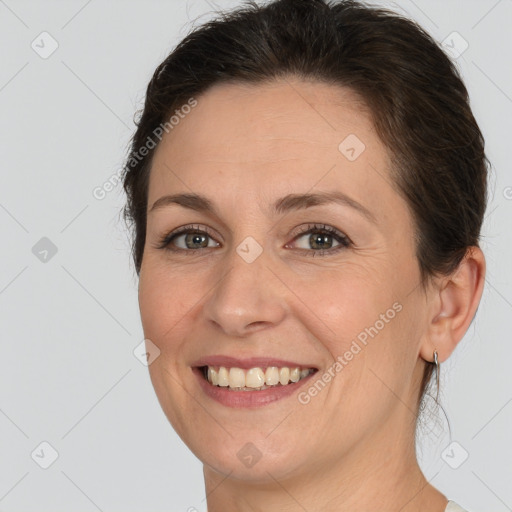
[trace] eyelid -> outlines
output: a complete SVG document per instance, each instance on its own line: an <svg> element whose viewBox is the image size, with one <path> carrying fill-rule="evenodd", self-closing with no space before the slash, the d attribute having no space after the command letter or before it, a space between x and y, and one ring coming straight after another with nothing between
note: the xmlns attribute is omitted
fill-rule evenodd
<svg viewBox="0 0 512 512"><path fill-rule="evenodd" d="M345 233L338 229L328 224L320 222L316 223L307 223L307 227L305 229L303 224L292 230L290 234L294 240L299 236L307 234L311 231L324 231L334 236L335 235L340 238L345 239L349 242L352 243L349 237Z"/></svg>

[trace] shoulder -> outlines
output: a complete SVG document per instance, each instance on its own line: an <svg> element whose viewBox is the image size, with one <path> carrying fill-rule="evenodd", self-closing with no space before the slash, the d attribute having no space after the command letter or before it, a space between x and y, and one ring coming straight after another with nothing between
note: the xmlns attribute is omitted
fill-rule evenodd
<svg viewBox="0 0 512 512"><path fill-rule="evenodd" d="M468 512L459 505L453 501L449 500L445 510L445 512Z"/></svg>

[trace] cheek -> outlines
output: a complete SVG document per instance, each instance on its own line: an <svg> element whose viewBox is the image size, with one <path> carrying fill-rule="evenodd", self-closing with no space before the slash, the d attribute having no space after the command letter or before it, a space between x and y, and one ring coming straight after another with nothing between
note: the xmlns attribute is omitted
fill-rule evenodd
<svg viewBox="0 0 512 512"><path fill-rule="evenodd" d="M411 297L406 297L410 284L407 280L399 278L391 269L385 266L371 270L354 265L346 265L321 280L322 286L318 286L319 282L306 284L310 296L309 305L314 309L321 320L316 327L310 326L315 335L320 339L332 357L333 365L339 361L332 371L338 378L332 379L333 389L338 389L332 396L334 401L342 394L349 409L357 409L363 403L378 400L380 395L390 393L380 379L392 389L403 384L398 382L407 371L405 367L414 364L415 358L411 352L415 346L413 325L410 319L411 309L409 302Z"/></svg>
<svg viewBox="0 0 512 512"><path fill-rule="evenodd" d="M187 300L187 294L192 295L192 288L188 279L172 275L167 267L165 273L156 265L151 267L147 261L141 270L139 281L139 308L145 338L150 340L161 350L158 356L148 367L149 373L154 390L162 409L173 427L180 436L184 436L186 429L186 419L182 412L187 410L186 396L183 392L181 385L175 384L185 380L188 369L183 368L179 363L184 346L183 340L187 339L187 322L183 321L195 300Z"/></svg>
<svg viewBox="0 0 512 512"><path fill-rule="evenodd" d="M183 274L179 275L170 272L169 267L162 269L160 265L153 265L148 261L141 269L139 280L139 286L138 297L141 320L145 336L156 341L161 340L170 334L170 330L186 315L190 308L191 301L190 296L194 294L190 281L190 277L184 278Z"/></svg>
<svg viewBox="0 0 512 512"><path fill-rule="evenodd" d="M375 271L352 264L342 264L339 268L310 280L304 280L301 285L301 298L307 289L306 297L309 306L329 329L330 334L327 336L333 349L343 350L346 343L355 337L367 327L372 325L379 320L381 314L385 314L399 298L399 291L390 277L385 275L377 275Z"/></svg>

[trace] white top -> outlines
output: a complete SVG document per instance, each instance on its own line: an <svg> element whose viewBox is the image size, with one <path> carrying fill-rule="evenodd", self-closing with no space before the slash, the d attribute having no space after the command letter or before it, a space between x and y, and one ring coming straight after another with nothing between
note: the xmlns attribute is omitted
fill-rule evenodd
<svg viewBox="0 0 512 512"><path fill-rule="evenodd" d="M445 511L446 512L467 512L466 510L461 507L456 503L453 501L448 501Z"/></svg>

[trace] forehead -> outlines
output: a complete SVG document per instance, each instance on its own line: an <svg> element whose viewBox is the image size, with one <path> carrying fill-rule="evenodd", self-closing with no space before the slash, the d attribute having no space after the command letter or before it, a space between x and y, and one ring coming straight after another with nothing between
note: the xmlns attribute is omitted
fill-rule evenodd
<svg viewBox="0 0 512 512"><path fill-rule="evenodd" d="M374 134L368 111L357 95L351 90L318 82L310 82L289 78L261 84L216 84L197 99L197 106L187 115L164 138L164 146L173 151L178 160L191 160L196 156L215 158L225 160L234 159L265 163L280 156L291 158L316 157L311 151L327 150L327 156L337 157L339 153L338 146L345 134L357 133L360 139L373 139L366 141L372 145L381 143ZM180 147L189 151L179 151Z"/></svg>
<svg viewBox="0 0 512 512"><path fill-rule="evenodd" d="M372 209L376 216L386 215L386 211L393 202L401 201L391 184L387 151L375 132L368 110L357 95L351 90L318 82L308 82L290 78L262 84L217 84L196 99L198 104L187 114L182 115L178 124L164 136L155 153L151 172L148 202L149 207L163 193L192 192L238 204L250 204L252 197L261 204L291 192L302 193L318 190L339 190Z"/></svg>

